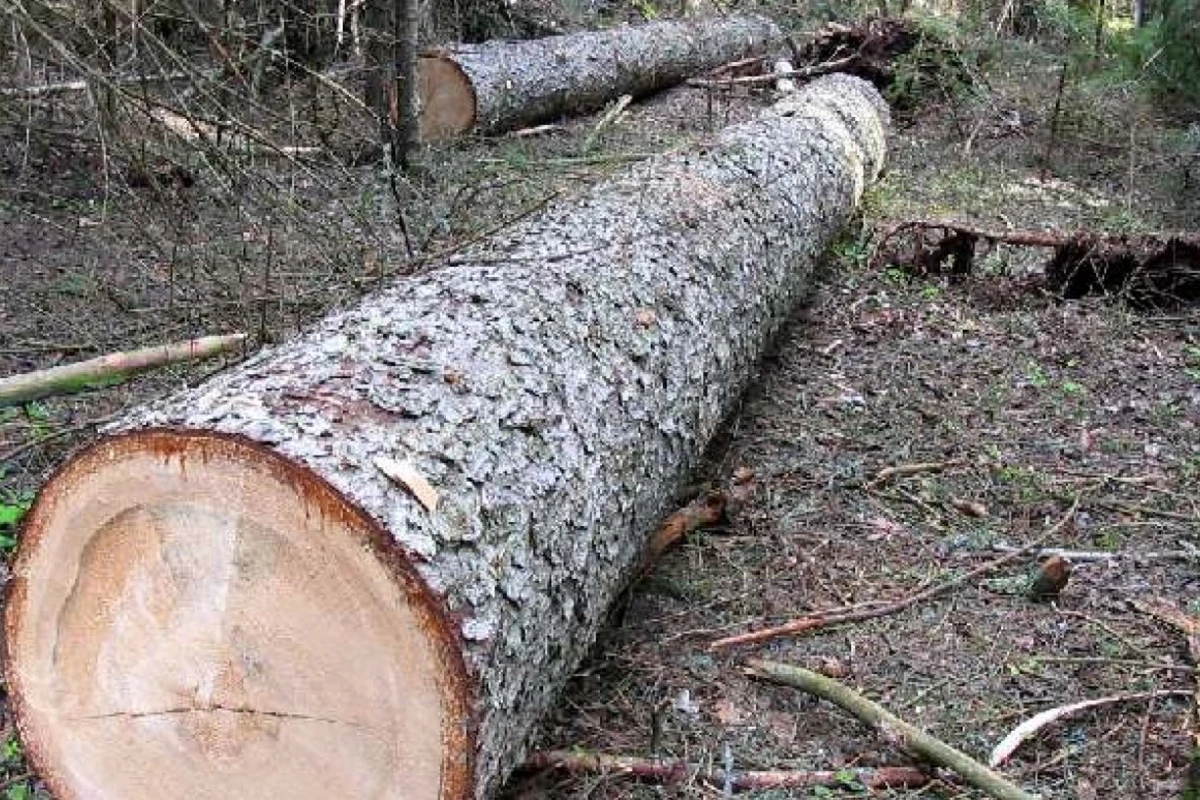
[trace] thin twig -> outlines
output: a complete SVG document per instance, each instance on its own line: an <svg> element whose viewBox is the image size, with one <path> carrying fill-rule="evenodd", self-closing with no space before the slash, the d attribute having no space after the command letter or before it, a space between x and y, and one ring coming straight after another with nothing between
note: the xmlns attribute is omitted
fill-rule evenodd
<svg viewBox="0 0 1200 800"><path fill-rule="evenodd" d="M795 770L739 771L728 769L714 769L680 760L620 756L584 750L566 751L546 751L534 753L525 764L525 769L538 770L556 769L574 774L595 773L624 776L667 784L698 782L734 792L773 789L793 789L843 786L851 780L867 789L915 788L927 785L931 777L917 767L889 766L836 770Z"/></svg>
<svg viewBox="0 0 1200 800"><path fill-rule="evenodd" d="M88 429L102 425L112 420L113 416L106 416L75 425L68 426L54 432L26 442L0 454L0 464L13 461L28 452L36 449L49 443Z"/></svg>
<svg viewBox="0 0 1200 800"><path fill-rule="evenodd" d="M898 465L884 468L877 472L874 478L867 484L867 488L874 488L898 477L906 477L931 472L939 472L949 467L963 463L961 459L955 459L946 461L917 463Z"/></svg>
<svg viewBox="0 0 1200 800"><path fill-rule="evenodd" d="M720 649L737 645L758 643L780 637L794 635L835 625L863 621L897 613L922 602L935 598L991 572L1037 549L1048 539L1058 534L1073 521L1080 502L1078 495L1066 514L1037 538L1019 549L996 558L962 575L918 591L906 597L857 610L837 609L809 615L778 626L722 638L710 643L710 649Z"/></svg>

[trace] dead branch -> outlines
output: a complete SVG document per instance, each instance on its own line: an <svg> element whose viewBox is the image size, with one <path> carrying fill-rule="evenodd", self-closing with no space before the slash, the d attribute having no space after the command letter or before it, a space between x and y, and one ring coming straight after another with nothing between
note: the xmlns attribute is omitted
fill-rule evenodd
<svg viewBox="0 0 1200 800"><path fill-rule="evenodd" d="M582 152L587 153L602 130L617 120L623 113L632 101L633 97L629 94L624 94L619 97L599 120L585 139L581 148Z"/></svg>
<svg viewBox="0 0 1200 800"><path fill-rule="evenodd" d="M748 664L748 673L753 676L802 690L839 706L876 731L887 743L956 773L966 782L998 800L1037 800L1037 796L1030 794L976 760L894 715L881 706L835 680L797 666L752 659Z"/></svg>
<svg viewBox="0 0 1200 800"><path fill-rule="evenodd" d="M990 561L962 575L920 590L906 597L893 601L885 601L863 607L835 609L806 616L778 626L722 638L710 643L709 648L715 650L737 645L757 643L784 636L795 635L836 625L867 620L897 613L917 604L940 596L958 587L971 582L1039 548L1045 541L1059 533L1072 522L1079 505L1080 497L1076 498L1070 509L1062 518L1038 537L1025 546Z"/></svg>
<svg viewBox="0 0 1200 800"><path fill-rule="evenodd" d="M574 774L595 773L623 775L642 780L668 784L676 784L699 781L718 788L730 787L734 792L786 788L839 787L850 779L868 789L916 788L929 784L930 776L918 768L902 766L845 769L840 771L814 770L729 771L709 768L683 761L621 756L583 750L547 751L534 753L523 767L529 770L560 770Z"/></svg>
<svg viewBox="0 0 1200 800"><path fill-rule="evenodd" d="M1200 550L1189 550L1185 549L1165 551L1089 551L1051 547L1039 549L1034 555L1036 559L1043 560L1055 557L1061 557L1076 563L1114 562L1119 560L1139 562L1160 561L1186 561L1200 559ZM997 552L1013 552L1019 548L1009 545L994 545L991 549Z"/></svg>
<svg viewBox="0 0 1200 800"><path fill-rule="evenodd" d="M1188 651L1188 657L1194 667L1200 667L1200 619L1184 612L1177 605L1163 598L1152 598L1148 600L1135 599L1132 603L1134 608L1167 624L1184 635ZM1183 797L1196 797L1200 788L1200 670L1194 674L1194 687L1192 693L1192 707L1191 735L1193 744L1191 757L1192 763L1188 773L1187 786Z"/></svg>
<svg viewBox="0 0 1200 800"><path fill-rule="evenodd" d="M807 67L795 69L785 72L774 72L766 74L714 79L690 79L685 83L689 86L700 88L716 88L720 87L769 85L781 79L807 79L842 70L852 65L858 57L853 55L847 57Z"/></svg>
<svg viewBox="0 0 1200 800"><path fill-rule="evenodd" d="M1070 236L1051 232L1030 230L1011 230L1003 231L950 220L906 220L889 225L880 236L875 245L875 250L871 260L872 266L878 266L888 244L899 235L912 232L941 231L943 235L958 234L969 239L973 247L978 240L983 240L991 244L1001 243L1013 245L1054 248L1062 247L1070 240Z"/></svg>
<svg viewBox="0 0 1200 800"><path fill-rule="evenodd" d="M879 470L866 488L874 488L898 477L906 477L931 472L939 472L945 469L963 463L958 459L938 462L924 462L891 466Z"/></svg>
<svg viewBox="0 0 1200 800"><path fill-rule="evenodd" d="M0 88L0 96L34 98L72 92L89 90L89 81L82 79L51 83ZM138 75L103 76L102 80L106 84L124 86L194 79L196 74L180 71L153 73ZM210 76L216 74L212 69L198 72L203 76Z"/></svg>
<svg viewBox="0 0 1200 800"><path fill-rule="evenodd" d="M226 126L205 121L190 115L184 115L158 105L147 112L151 119L186 142L226 147L232 150L281 155L287 157L318 154L323 149L315 146L279 145L269 141L263 134L243 124ZM234 127L239 132L228 132Z"/></svg>
<svg viewBox="0 0 1200 800"><path fill-rule="evenodd" d="M560 124L552 123L545 124L519 129L508 133L507 136L513 138L528 138L566 131L566 127Z"/></svg>
<svg viewBox="0 0 1200 800"><path fill-rule="evenodd" d="M188 341L111 354L90 360L0 379L0 407L19 405L45 397L74 393L121 383L133 375L164 366L208 358L234 350L245 342L247 334L237 333L228 335L202 337Z"/></svg>
<svg viewBox="0 0 1200 800"><path fill-rule="evenodd" d="M1046 287L1070 300L1093 294L1123 294L1136 304L1146 306L1171 305L1184 301L1200 301L1200 235L1183 233L1113 234L1084 231L1068 234L1031 230L996 230L965 223L943 220L908 220L888 226L879 237L870 262L877 268L887 261L919 274L944 274L965 275L971 272L980 242L990 247L1000 244L1054 249L1054 253L1043 269ZM896 245L902 234L909 246Z"/></svg>
<svg viewBox="0 0 1200 800"><path fill-rule="evenodd" d="M994 768L1003 764L1016 750L1021 744L1029 739L1046 726L1062 719L1067 718L1087 709L1126 702L1145 700L1152 700L1159 697L1186 696L1189 692L1174 690L1166 690L1116 695L1082 701L1060 706L1043 711L1024 721L1011 731L993 750L989 758L989 766Z"/></svg>

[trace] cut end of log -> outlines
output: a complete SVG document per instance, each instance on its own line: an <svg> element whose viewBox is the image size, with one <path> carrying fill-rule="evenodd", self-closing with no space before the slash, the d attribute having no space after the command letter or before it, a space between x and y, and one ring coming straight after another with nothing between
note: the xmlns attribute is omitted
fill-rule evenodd
<svg viewBox="0 0 1200 800"><path fill-rule="evenodd" d="M209 433L151 431L111 438L76 457L48 484L27 521L6 608L6 674L27 752L57 798L265 797L293 798L362 797L467 798L472 784L465 672L453 630L437 600L378 527L339 493L304 468L245 440Z"/></svg>
<svg viewBox="0 0 1200 800"><path fill-rule="evenodd" d="M420 114L419 130L422 140L429 142L444 140L465 134L475 126L477 117L477 101L472 82L459 66L451 59L437 54L427 54L421 56L418 62L418 87Z"/></svg>

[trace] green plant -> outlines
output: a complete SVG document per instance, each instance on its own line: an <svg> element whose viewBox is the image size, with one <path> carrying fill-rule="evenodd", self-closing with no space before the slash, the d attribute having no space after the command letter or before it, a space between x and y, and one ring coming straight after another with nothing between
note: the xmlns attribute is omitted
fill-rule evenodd
<svg viewBox="0 0 1200 800"><path fill-rule="evenodd" d="M865 266L871 255L871 246L865 237L846 234L832 246L832 251L836 257L850 262L859 267Z"/></svg>
<svg viewBox="0 0 1200 800"><path fill-rule="evenodd" d="M1027 364L1027 377L1030 384L1036 388L1043 388L1047 386L1049 382L1048 377L1043 367L1038 363L1030 360Z"/></svg>
<svg viewBox="0 0 1200 800"><path fill-rule="evenodd" d="M5 742L3 748L3 759L5 763L11 763L20 761L23 757L23 749L19 739L15 736L10 736Z"/></svg>
<svg viewBox="0 0 1200 800"><path fill-rule="evenodd" d="M1102 550L1113 552L1119 551L1122 547L1124 543L1124 535L1117 529L1111 528L1106 530L1096 538L1096 545Z"/></svg>
<svg viewBox="0 0 1200 800"><path fill-rule="evenodd" d="M15 548L17 527L31 506L33 498L31 492L23 492L18 494L8 493L0 495L0 552L7 554Z"/></svg>
<svg viewBox="0 0 1200 800"><path fill-rule="evenodd" d="M835 774L835 778L839 784L841 788L849 791L860 792L865 791L865 787L857 778L854 772L850 770L841 770Z"/></svg>

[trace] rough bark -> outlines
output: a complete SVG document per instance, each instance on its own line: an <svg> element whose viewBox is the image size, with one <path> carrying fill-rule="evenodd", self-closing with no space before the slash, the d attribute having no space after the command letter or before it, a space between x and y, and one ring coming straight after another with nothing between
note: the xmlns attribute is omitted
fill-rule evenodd
<svg viewBox="0 0 1200 800"><path fill-rule="evenodd" d="M520 763L533 727L593 641L609 603L636 569L655 526L751 375L761 352L809 286L811 269L882 165L887 108L872 87L849 76L829 76L790 96L756 121L730 128L699 148L646 161L456 256L455 264L391 286L206 384L134 412L48 483L29 515L6 611L8 685L30 757L59 796L177 797L153 771L194 770L194 784L234 796L485 797ZM349 753L378 775L347 774L346 760L287 748L281 729L328 754ZM315 770L279 795L280 763L306 769ZM175 610L184 610L203 630L184 640ZM394 482L379 464L404 463L406 479ZM436 503L416 497L420 477L438 493ZM371 763L359 742L388 747ZM65 663L56 644L74 640Z"/></svg>
<svg viewBox="0 0 1200 800"><path fill-rule="evenodd" d="M490 133L513 129L562 115L591 111L624 94L642 95L677 83L700 72L749 55L761 53L783 38L778 26L761 16L741 16L664 22L523 41L496 41L475 45L461 45L426 54L420 60L421 130L426 140L449 138L470 131Z"/></svg>

